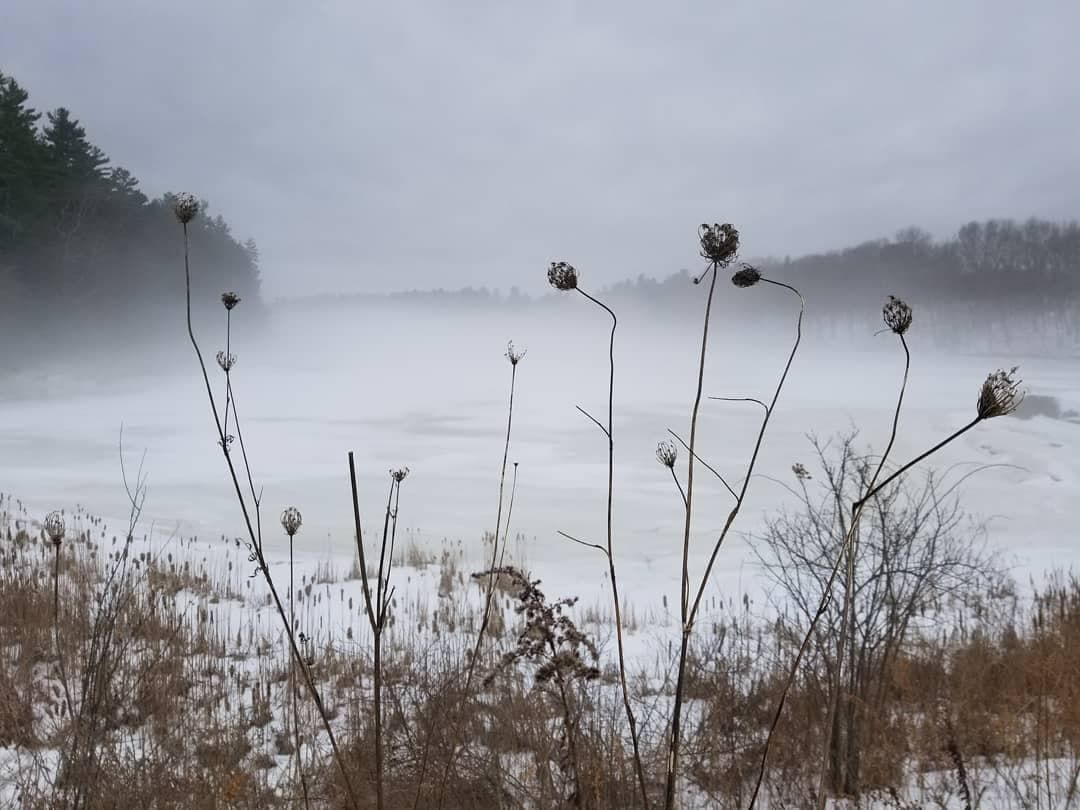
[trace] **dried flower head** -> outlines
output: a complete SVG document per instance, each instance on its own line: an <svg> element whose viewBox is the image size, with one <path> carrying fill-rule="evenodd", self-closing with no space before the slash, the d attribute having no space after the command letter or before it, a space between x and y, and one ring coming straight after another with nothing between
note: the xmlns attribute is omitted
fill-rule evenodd
<svg viewBox="0 0 1080 810"><path fill-rule="evenodd" d="M190 222L197 214L199 210L199 203L196 197L192 194L188 192L182 192L176 196L174 204L174 212L179 222L186 224Z"/></svg>
<svg viewBox="0 0 1080 810"><path fill-rule="evenodd" d="M670 441L662 441L657 444L656 455L657 461L664 466L673 469L678 457L678 452L674 443Z"/></svg>
<svg viewBox="0 0 1080 810"><path fill-rule="evenodd" d="M404 467L394 470L390 470L390 474L394 481L399 484L406 478L410 471L408 467Z"/></svg>
<svg viewBox="0 0 1080 810"><path fill-rule="evenodd" d="M236 355L231 353L227 354L223 351L219 351L216 356L217 362L221 369L227 373L234 367L237 361Z"/></svg>
<svg viewBox="0 0 1080 810"><path fill-rule="evenodd" d="M798 462L792 465L792 471L798 480L803 481L810 480L812 477L806 468L802 463Z"/></svg>
<svg viewBox="0 0 1080 810"><path fill-rule="evenodd" d="M62 513L58 511L53 511L48 514L43 523L43 527L46 534L54 545L59 546L63 540L66 532L65 521Z"/></svg>
<svg viewBox="0 0 1080 810"><path fill-rule="evenodd" d="M315 652L315 643L313 638L302 632L298 634L298 640L300 643L302 656L307 667L313 667L316 661Z"/></svg>
<svg viewBox="0 0 1080 810"><path fill-rule="evenodd" d="M1014 366L1010 371L999 370L988 375L981 388L977 406L977 414L980 419L987 419L1010 414L1014 412L1023 400L1024 394L1019 388L1022 380L1015 378L1018 367Z"/></svg>
<svg viewBox="0 0 1080 810"><path fill-rule="evenodd" d="M298 532L302 524L302 517L300 511L295 507L288 507L283 512L281 516L281 523L287 535L291 538Z"/></svg>
<svg viewBox="0 0 1080 810"><path fill-rule="evenodd" d="M524 357L527 354L527 350L516 350L513 343L511 340L507 345L507 350L505 355L510 362L512 366L516 366Z"/></svg>
<svg viewBox="0 0 1080 810"><path fill-rule="evenodd" d="M576 289L578 281L577 270L567 262L561 261L551 263L547 273L549 283L558 290L565 291Z"/></svg>
<svg viewBox="0 0 1080 810"><path fill-rule="evenodd" d="M221 298L222 302L226 309L230 311L234 308L241 302L241 297L234 292L230 291L222 294Z"/></svg>
<svg viewBox="0 0 1080 810"><path fill-rule="evenodd" d="M762 279L762 273L750 264L743 263L738 271L734 273L731 280L734 285L740 288L747 288L755 285Z"/></svg>
<svg viewBox="0 0 1080 810"><path fill-rule="evenodd" d="M739 232L732 224L714 224L702 224L699 229L699 234L701 253L703 257L720 266L725 266L733 260L737 253L739 245Z"/></svg>
<svg viewBox="0 0 1080 810"><path fill-rule="evenodd" d="M894 296L890 295L882 310L884 322L892 332L898 335L903 335L912 324L912 309L908 304Z"/></svg>

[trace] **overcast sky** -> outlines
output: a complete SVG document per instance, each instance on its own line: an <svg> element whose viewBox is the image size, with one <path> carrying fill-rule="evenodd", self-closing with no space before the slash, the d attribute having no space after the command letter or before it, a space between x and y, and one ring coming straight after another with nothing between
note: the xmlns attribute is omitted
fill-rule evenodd
<svg viewBox="0 0 1080 810"><path fill-rule="evenodd" d="M750 254L793 255L843 246L917 224L943 237L970 219L995 217L1072 219L1080 215L1080 1L903 0L693 2L382 2L298 0L144 0L3 0L0 67L27 87L37 108L70 107L98 146L140 178L144 191L192 190L261 246L265 289L270 297L333 290L381 290L482 285L540 291L547 261L566 257L595 285L642 273L659 276L695 266L695 228L700 221L734 221Z"/></svg>

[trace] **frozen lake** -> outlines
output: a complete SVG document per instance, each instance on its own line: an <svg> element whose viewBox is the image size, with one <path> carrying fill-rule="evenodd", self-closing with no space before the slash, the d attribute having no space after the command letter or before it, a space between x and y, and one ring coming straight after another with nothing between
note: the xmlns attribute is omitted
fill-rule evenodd
<svg viewBox="0 0 1080 810"><path fill-rule="evenodd" d="M524 533L524 562L540 577L593 602L606 569L602 557L556 536L559 529L596 543L604 540L606 438L574 408L576 404L605 419L608 320L579 299L538 315L360 315L274 314L274 327L257 336L245 329L242 306L237 310L232 349L239 359L233 378L245 439L263 500L268 546L284 547L276 516L289 504L303 510L302 545L313 553L352 553L352 521L346 453L356 451L365 528L381 525L390 468L407 465L412 471L402 490L401 524L410 539L437 548L444 538L474 547L479 568L482 534L494 527L511 369L503 354L508 340L529 351L519 367L510 458L521 466L510 534ZM0 390L0 489L23 499L37 513L78 504L112 519L127 514L118 458L121 424L130 474L145 449L148 490L143 525L169 535L240 536L244 530L214 433L198 366L178 319L173 357L149 377L80 368L23 375ZM632 601L650 607L677 596L682 517L679 495L653 453L669 427L687 438L699 339L691 332L673 334L626 316L617 337L615 521L618 562ZM1019 579L1080 561L1075 529L1080 521L1080 424L1041 417L991 419L963 437L932 462L940 470L957 463L954 479L977 464L1015 465L982 471L961 486L962 506L987 525L989 541L1017 567ZM883 449L903 366L903 354L894 335L867 335L861 352L804 343L765 442L757 471L793 483L790 466L799 460L815 471L807 433L826 437L858 425L862 441ZM1018 364L1029 392L1057 397L1062 407L1080 409L1080 360L953 355L921 344L916 322L909 339L914 365L893 460L906 461L972 418L979 387L989 371ZM705 395L770 397L794 328L763 340L716 324L711 338ZM734 483L740 478L762 411L752 404L704 402L699 430L699 453ZM698 467L693 556L703 561L733 502L721 484ZM753 559L737 531L720 555L713 592L738 599L755 581ZM737 528L747 532L760 528L765 515L791 501L781 486L756 478ZM200 342L209 362L224 340L203 331ZM225 376L211 364L211 378L221 402Z"/></svg>

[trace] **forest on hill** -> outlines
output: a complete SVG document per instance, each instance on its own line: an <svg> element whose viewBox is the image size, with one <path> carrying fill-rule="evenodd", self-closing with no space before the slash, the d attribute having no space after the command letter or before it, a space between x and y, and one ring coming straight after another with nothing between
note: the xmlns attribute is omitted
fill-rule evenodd
<svg viewBox="0 0 1080 810"><path fill-rule="evenodd" d="M13 77L0 73L0 342L9 349L0 354L0 367L19 365L17 347L33 347L33 354L134 344L147 336L173 334L182 328L182 240L172 211L174 194L151 198L140 190L137 178L97 147L73 113L62 107L42 114L32 106L29 92ZM1073 353L1080 349L1080 224L999 219L965 224L954 236L940 241L916 227L839 250L794 258L744 257L767 273L798 286L807 301L808 331L843 341L860 338L876 326L885 296L896 295L912 304L926 338L951 345ZM195 309L210 307L222 291L234 290L245 300L249 319L261 311L259 253L254 240L238 240L223 217L203 203L203 213L191 223ZM288 307L326 312L371 308L435 308L444 314L498 308L524 311L548 305L552 296L531 297L513 286L507 293L485 289L403 291L388 295L333 295L289 301ZM684 320L687 309L699 305L700 289L690 283L696 267L673 273L666 267L599 290L621 310L665 323ZM789 302L765 295L754 308L754 320L778 321L789 316ZM744 312L736 300L719 303L734 318Z"/></svg>
<svg viewBox="0 0 1080 810"><path fill-rule="evenodd" d="M899 231L894 237L874 240L836 251L799 257L749 259L769 276L796 285L805 297L812 330L840 339L855 337L880 327L881 306L889 295L896 295L914 306L920 331L936 342L973 348L1076 352L1080 347L1080 223L1058 223L1035 219L1020 222L1003 219L965 223L951 239L935 240L923 230L913 227ZM687 299L696 297L685 270L662 281L644 277L612 286L607 293L615 300L675 315L684 309ZM755 317L766 312L781 316L789 303L773 296L755 304Z"/></svg>
<svg viewBox="0 0 1080 810"><path fill-rule="evenodd" d="M1030 219L1023 222L1001 219L966 223L953 237L937 241L920 228L907 227L892 237L868 241L840 250L799 257L743 257L771 277L797 286L807 302L807 332L821 338L858 342L881 327L881 307L891 294L913 305L920 334L932 342L964 349L1074 354L1080 350L1080 223ZM290 309L345 312L360 309L431 310L468 313L496 308L524 313L554 305L558 293L531 296L512 286L508 292L470 287L456 290L412 290L389 294L324 295L288 301ZM671 328L687 323L685 314L700 310L703 290L692 282L704 266L673 272L662 270L591 290L623 314ZM755 323L778 327L792 318L792 302L783 296L761 295L749 310L742 295L722 292L714 306L727 319L752 318ZM531 269L541 279L545 267ZM588 268L582 268L584 283L589 279Z"/></svg>
<svg viewBox="0 0 1080 810"><path fill-rule="evenodd" d="M115 340L118 324L126 340L154 331L163 317L175 315L184 292L182 235L173 213L173 194L151 199L140 190L138 179L95 145L75 115L64 106L43 114L32 106L29 92L13 77L0 72L0 341L14 345L16 337L40 338L52 347L67 340ZM196 301L215 300L223 290L234 290L256 308L259 301L258 251L254 240L238 241L221 215L200 216L191 224L193 249L199 264L192 283Z"/></svg>

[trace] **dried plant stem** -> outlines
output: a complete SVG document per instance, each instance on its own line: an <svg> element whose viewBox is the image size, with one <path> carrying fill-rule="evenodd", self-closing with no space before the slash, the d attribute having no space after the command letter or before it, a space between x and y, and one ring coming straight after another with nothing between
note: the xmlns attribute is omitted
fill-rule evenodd
<svg viewBox="0 0 1080 810"><path fill-rule="evenodd" d="M500 473L496 527L493 537L492 558L485 591L485 602L473 654L470 660L465 683L465 696L467 697L481 649L484 635L488 624L494 595L495 575L494 569L498 563L500 543L500 532L502 528L502 517L506 471L512 426L514 398L516 383L516 364L511 364L511 382L508 409L508 414L503 456Z"/></svg>
<svg viewBox="0 0 1080 810"><path fill-rule="evenodd" d="M229 399L232 403L233 417L237 438L241 451L241 455L254 509L256 539L261 548L262 543L261 522L261 494L256 492L250 465L247 454L235 398L235 393L231 385L231 380L227 374L227 387Z"/></svg>
<svg viewBox="0 0 1080 810"><path fill-rule="evenodd" d="M790 669L768 732L756 782L749 807L753 808L760 791L767 765L768 754L788 695L818 622L824 614L831 598L831 593L844 558L842 553L831 571L820 601ZM902 474L923 460L968 432L984 419L980 415L904 465L875 486L869 486L866 494L852 505L852 520L845 534L842 550L847 548L852 539L862 513L863 506ZM901 394L894 416L893 435L888 448L892 448L902 398ZM887 454L883 454L876 474L880 473L887 461ZM907 356L908 348L905 341L903 345Z"/></svg>
<svg viewBox="0 0 1080 810"><path fill-rule="evenodd" d="M260 539L256 534L235 466L230 455L222 422L215 401L207 369L192 327L189 235L187 223L183 223L186 302L186 319L189 338L197 357L224 457L259 568L268 587L275 609L286 628L286 635L293 657L302 664L300 669L320 717L334 757L341 773L351 806L356 810L360 810L361 805L351 782L346 765L331 724L317 687L308 669L302 665L303 657L288 621L288 617L270 573L264 556Z"/></svg>
<svg viewBox="0 0 1080 810"><path fill-rule="evenodd" d="M511 491L508 505L506 522L504 526L503 538L498 565L501 569L504 565L510 524L516 491L518 472L518 463L514 462Z"/></svg>
<svg viewBox="0 0 1080 810"><path fill-rule="evenodd" d="M62 688L69 719L72 725L72 740L71 751L68 762L68 770L74 767L78 749L79 719L75 712L67 675L64 655L60 635L59 591L60 543L54 543L53 589L52 610L53 638ZM62 784L60 789L66 793L68 785ZM78 802L78 794L73 801Z"/></svg>
<svg viewBox="0 0 1080 810"><path fill-rule="evenodd" d="M854 575L857 541L857 527L862 511L861 502L853 511L849 531L851 539L841 551L841 556L846 555L847 561L842 622L837 644L835 682L832 687L825 729L825 742L823 750L817 802L818 810L825 810L829 768L836 716L839 709L844 654L849 632L854 633ZM867 488L872 491L894 446L898 430L898 425L910 373L911 355L904 336L900 333L899 338L905 354L905 363L902 381L892 419L889 441ZM770 741L767 737L763 760L767 755Z"/></svg>
<svg viewBox="0 0 1080 810"><path fill-rule="evenodd" d="M738 495L721 473L720 473L697 453L690 453L695 459L718 478L734 499L738 500ZM668 431L683 447L689 451L689 445L679 435L669 428ZM684 508L685 506L685 498L684 500Z"/></svg>
<svg viewBox="0 0 1080 810"><path fill-rule="evenodd" d="M681 589L680 608L682 625L686 625L688 620L689 600L689 552L693 503L695 450L697 434L697 424L702 397L711 308L718 276L718 265L713 261L709 270L711 276L704 317L695 398L692 408L688 452L686 496L684 500L685 510L683 548L681 570ZM669 778L674 764L669 761Z"/></svg>
<svg viewBox="0 0 1080 810"><path fill-rule="evenodd" d="M357 544L359 565L361 573L361 583L365 606L365 611L373 632L376 626L376 616L372 602L363 541L359 507L354 458L354 454L351 450L348 454L348 459L354 515L354 531Z"/></svg>
<svg viewBox="0 0 1080 810"><path fill-rule="evenodd" d="M376 802L378 810L382 810L385 802L385 760L382 715L383 665L382 641L393 593L389 583L392 566L392 550L397 524L397 507L400 496L400 479L393 473L387 501L374 600L372 595L363 540L354 455L350 450L348 458L355 530L365 610L373 636L373 696L374 730L376 753Z"/></svg>
<svg viewBox="0 0 1080 810"><path fill-rule="evenodd" d="M679 492L685 508L688 502L686 491L684 490L673 466L670 469L674 482Z"/></svg>
<svg viewBox="0 0 1080 810"><path fill-rule="evenodd" d="M296 680L296 659L290 656L289 689L292 717L293 742L294 746L297 775L300 780L305 807L309 807L309 790L303 766L299 725L299 713ZM294 577L294 537L290 533L289 540L289 596L288 601L290 629L295 633L294 596L295 592Z"/></svg>
<svg viewBox="0 0 1080 810"><path fill-rule="evenodd" d="M52 610L54 642L61 681L70 720L75 723L74 704L70 693L69 682L67 675L65 659L60 638L59 581L61 544L54 544L53 591Z"/></svg>
<svg viewBox="0 0 1080 810"><path fill-rule="evenodd" d="M226 392L224 414L224 426L226 435L228 431L230 403L232 398L231 378L231 364L227 362L225 369L226 381ZM226 344L225 355L226 361L230 360L231 342L231 309L226 309L227 322L226 331Z"/></svg>
<svg viewBox="0 0 1080 810"><path fill-rule="evenodd" d="M735 503L714 545L689 610L685 612L675 686L668 757L668 770L665 797L665 810L674 809L681 733L682 708L685 696L685 681L689 656L689 643L695 621L719 552L743 504L769 423L801 343L805 301L797 289L790 285L761 277L761 282L786 289L798 297L800 306L796 327L796 336L784 368L757 435L754 448ZM702 362L699 371L699 400L704 364L705 342L703 338ZM684 573L687 569L688 542L684 546ZM690 443L690 460L695 457L693 450L694 436L692 431ZM691 488L688 480L688 503ZM708 316L703 332L707 330Z"/></svg>
<svg viewBox="0 0 1080 810"><path fill-rule="evenodd" d="M387 561L387 554L393 498L400 485L392 478L387 501L377 577L376 591L377 607L376 621L373 630L373 702L376 769L376 801L378 810L383 810L385 797L385 753L384 749L382 697L383 685L383 632L392 591L389 587L389 570L393 560Z"/></svg>
<svg viewBox="0 0 1080 810"><path fill-rule="evenodd" d="M615 313L606 305L577 286L577 292L609 314L612 320L609 342L609 374L607 427L603 428L608 440L608 478L606 518L606 554L611 582L620 684L624 708L627 719L633 750L635 771L644 809L648 810L650 805L641 754L637 725L630 698L624 647L623 626L613 546L613 486L614 464L613 415L614 380L615 371L614 342L618 322Z"/></svg>
<svg viewBox="0 0 1080 810"><path fill-rule="evenodd" d="M500 565L500 535L502 527L502 517L506 471L512 427L517 364L512 361L507 423L502 461L500 472L496 527L492 539L492 556L485 587L484 606L471 657L469 659L460 705L464 706L469 698L476 668L480 658L484 637L489 623L495 591L496 567ZM444 768L440 784L440 807L444 796L448 778L456 760L457 746L453 746ZM460 716L455 723L456 729L460 730ZM417 785L417 799L421 786ZM501 545L505 552L505 539ZM516 486L516 463L515 465L515 488Z"/></svg>

